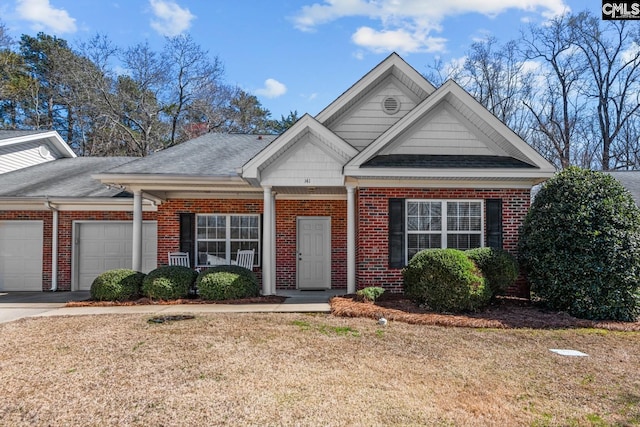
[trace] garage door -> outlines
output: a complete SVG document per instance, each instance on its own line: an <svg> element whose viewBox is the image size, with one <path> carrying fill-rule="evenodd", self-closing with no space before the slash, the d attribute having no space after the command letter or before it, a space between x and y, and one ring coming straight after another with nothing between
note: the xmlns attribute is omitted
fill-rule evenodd
<svg viewBox="0 0 640 427"><path fill-rule="evenodd" d="M132 222L99 222L77 222L75 228L75 242L77 289L82 290L89 290L94 279L102 272L113 269L132 267ZM152 221L143 223L143 272L147 273L157 267L157 223Z"/></svg>
<svg viewBox="0 0 640 427"><path fill-rule="evenodd" d="M43 221L0 221L0 291L42 291L43 232Z"/></svg>

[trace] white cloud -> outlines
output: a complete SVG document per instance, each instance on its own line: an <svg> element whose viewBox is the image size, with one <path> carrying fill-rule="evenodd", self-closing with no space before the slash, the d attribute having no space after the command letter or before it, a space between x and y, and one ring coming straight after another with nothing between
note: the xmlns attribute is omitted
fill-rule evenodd
<svg viewBox="0 0 640 427"><path fill-rule="evenodd" d="M264 88L259 89L255 91L257 95L263 96L267 98L276 98L283 95L287 92L287 87L282 83L274 79L269 78L265 82Z"/></svg>
<svg viewBox="0 0 640 427"><path fill-rule="evenodd" d="M352 41L357 45L368 49L377 53L382 53L390 51L396 51L400 53L405 53L421 51L432 52L443 50L446 40L442 38L437 38L427 37L423 34L409 32L403 29L377 31L368 27L360 27L352 36Z"/></svg>
<svg viewBox="0 0 640 427"><path fill-rule="evenodd" d="M149 0L153 13L156 19L151 20L151 27L160 34L166 36L176 36L184 32L190 28L192 20L197 17L191 13L189 9L180 7L178 4L172 1L158 0Z"/></svg>
<svg viewBox="0 0 640 427"><path fill-rule="evenodd" d="M363 17L380 23L379 28L361 27L352 36L352 41L359 46L375 52L394 50L405 52L428 52L443 51L445 47L445 40L431 36L432 32L441 32L443 20L448 17L472 13L477 13L489 16L495 16L510 9L515 9L527 12L539 13L546 18L559 15L569 10L562 0L453 0L443 1L407 0L322 0L324 1L303 7L293 19L295 27L303 31L312 31L321 25L347 17Z"/></svg>
<svg viewBox="0 0 640 427"><path fill-rule="evenodd" d="M77 29L75 19L71 17L67 11L63 9L57 9L52 6L48 0L17 0L16 11L20 18L32 22L33 28L39 31L46 30L61 34L64 33L74 33Z"/></svg>

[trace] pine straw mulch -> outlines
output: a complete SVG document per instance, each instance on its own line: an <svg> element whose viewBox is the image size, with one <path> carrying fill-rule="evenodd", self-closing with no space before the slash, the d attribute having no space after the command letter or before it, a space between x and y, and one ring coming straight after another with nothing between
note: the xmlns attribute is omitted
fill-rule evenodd
<svg viewBox="0 0 640 427"><path fill-rule="evenodd" d="M475 313L459 314L444 314L432 312L407 299L401 294L389 294L385 293L374 303L360 301L356 295L347 295L332 298L330 302L332 315L342 317L363 317L377 319L383 317L390 321L398 321L411 324L456 327L511 329L518 328L548 329L593 328L615 331L640 331L640 322L594 321L576 318L566 313L546 310L526 299L504 297L500 298L483 311Z"/></svg>
<svg viewBox="0 0 640 427"><path fill-rule="evenodd" d="M133 300L125 301L99 301L93 300L75 301L67 302L64 307L89 307L94 306L99 307L122 306L153 305L168 305L191 304L278 304L285 301L286 297L274 295L269 296L262 296L242 299L219 301L204 300L199 298L184 298L172 300L155 300L145 297Z"/></svg>

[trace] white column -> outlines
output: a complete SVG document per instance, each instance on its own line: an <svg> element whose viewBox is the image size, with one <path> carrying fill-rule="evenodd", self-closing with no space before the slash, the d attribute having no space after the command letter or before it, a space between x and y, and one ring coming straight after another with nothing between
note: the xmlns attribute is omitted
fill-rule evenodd
<svg viewBox="0 0 640 427"><path fill-rule="evenodd" d="M263 226L262 265L262 291L263 295L271 295L273 286L272 285L273 275L272 271L274 270L273 263L273 245L272 243L274 239L273 234L273 206L272 191L271 187L263 187Z"/></svg>
<svg viewBox="0 0 640 427"><path fill-rule="evenodd" d="M133 202L133 229L132 262L132 269L135 271L142 271L142 230L143 226L142 211L142 190L134 190L133 195L134 195Z"/></svg>
<svg viewBox="0 0 640 427"><path fill-rule="evenodd" d="M355 188L351 186L347 186L347 253L347 293L356 293L356 256L355 233Z"/></svg>
<svg viewBox="0 0 640 427"><path fill-rule="evenodd" d="M277 271L276 252L276 239L277 241L276 232L276 211L275 192L271 192L272 221L271 224L272 231L271 236L272 236L271 247L271 262L272 267L271 274L271 293L276 296L276 275Z"/></svg>

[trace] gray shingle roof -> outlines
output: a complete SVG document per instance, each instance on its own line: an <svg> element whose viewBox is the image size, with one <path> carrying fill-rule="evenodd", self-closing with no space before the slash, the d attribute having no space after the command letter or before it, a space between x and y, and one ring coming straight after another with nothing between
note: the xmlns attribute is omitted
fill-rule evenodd
<svg viewBox="0 0 640 427"><path fill-rule="evenodd" d="M228 134L210 133L158 152L146 157L110 170L106 173L127 174L164 174L175 175L224 177L237 175L236 169L242 166L277 137L277 135L264 135Z"/></svg>
<svg viewBox="0 0 640 427"><path fill-rule="evenodd" d="M636 203L636 204L640 206L640 171L618 171L614 172L606 172L618 180L631 194Z"/></svg>
<svg viewBox="0 0 640 427"><path fill-rule="evenodd" d="M10 139L13 138L30 135L35 135L35 134L51 132L50 130L0 130L0 140Z"/></svg>
<svg viewBox="0 0 640 427"><path fill-rule="evenodd" d="M479 155L410 155L399 154L395 155L380 155L374 157L362 165L362 167L399 168L433 168L435 169L448 168L536 168L534 166L511 157Z"/></svg>
<svg viewBox="0 0 640 427"><path fill-rule="evenodd" d="M135 160L135 157L78 157L60 159L29 167L0 175L0 197L62 197L66 198L101 197L111 198L123 196L122 190L109 188L90 176Z"/></svg>

